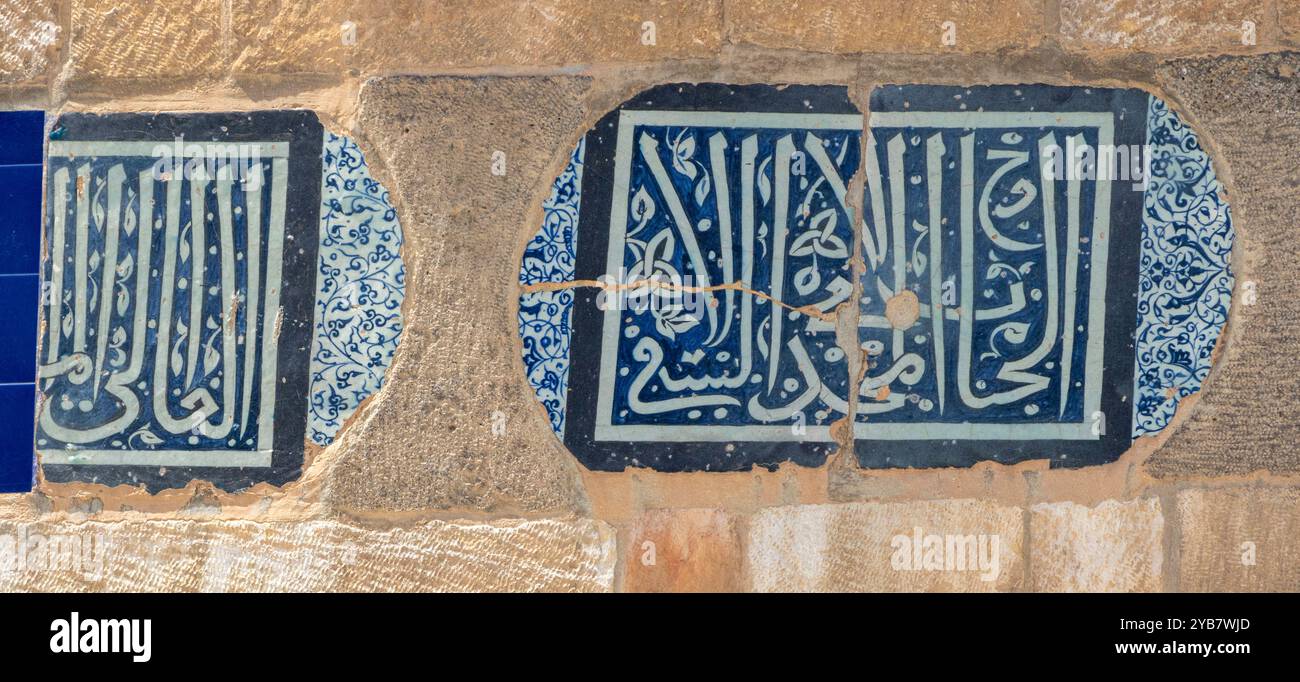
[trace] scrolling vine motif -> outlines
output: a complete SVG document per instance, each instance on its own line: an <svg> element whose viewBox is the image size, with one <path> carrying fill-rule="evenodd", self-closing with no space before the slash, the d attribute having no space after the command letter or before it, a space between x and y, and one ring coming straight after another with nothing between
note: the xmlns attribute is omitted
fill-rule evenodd
<svg viewBox="0 0 1300 682"><path fill-rule="evenodd" d="M1234 280L1229 259L1235 235L1231 215L1209 157L1194 132L1159 98L1151 97L1148 124L1152 152L1151 183L1145 194L1138 305L1137 352L1140 371L1136 383L1134 436L1154 434L1167 426L1181 400L1199 390L1209 373L1213 351L1227 321Z"/></svg>
<svg viewBox="0 0 1300 682"><path fill-rule="evenodd" d="M316 444L327 445L363 400L382 387L386 370L391 363L403 328L401 306L404 298L406 271L399 253L404 237L387 190L369 174L363 155L353 140L326 132L325 140L315 337L312 350L309 436Z"/></svg>

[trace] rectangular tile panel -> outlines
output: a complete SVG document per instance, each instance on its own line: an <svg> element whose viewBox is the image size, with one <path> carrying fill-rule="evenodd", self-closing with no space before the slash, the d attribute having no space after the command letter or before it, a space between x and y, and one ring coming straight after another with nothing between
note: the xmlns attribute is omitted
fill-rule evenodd
<svg viewBox="0 0 1300 682"><path fill-rule="evenodd" d="M36 331L38 311L41 186L44 113L40 111L0 112L0 321L0 439L0 493L29 491L33 480L32 408L34 401L36 366Z"/></svg>

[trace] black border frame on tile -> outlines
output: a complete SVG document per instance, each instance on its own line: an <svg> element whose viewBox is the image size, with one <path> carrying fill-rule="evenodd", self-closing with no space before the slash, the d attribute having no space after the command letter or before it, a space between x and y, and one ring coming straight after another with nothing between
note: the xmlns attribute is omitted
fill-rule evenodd
<svg viewBox="0 0 1300 682"><path fill-rule="evenodd" d="M724 442L594 441L604 314L596 305L598 290L589 286L575 289L564 444L589 470L621 471L629 466L650 468L665 472L706 471L744 471L756 466L774 470L786 460L804 466L819 466L839 447L834 441L730 441ZM576 280L595 280L605 275L619 113L624 110L702 111L709 112L765 112L807 114L863 114L850 100L848 87L833 85L741 85L672 83L649 88L602 117L587 134L577 237Z"/></svg>
<svg viewBox="0 0 1300 682"><path fill-rule="evenodd" d="M222 143L280 141L289 142L289 176L285 221L286 242L296 248L284 248L280 303L283 314L278 349L275 427L271 467L257 467L118 465L41 465L45 479L52 482L91 482L106 485L144 485L150 492L186 486L191 480L207 481L226 491L238 491L263 482L280 486L301 476L305 450L310 380L310 351L314 333L314 312L319 234L323 136L324 130L315 113L308 110L259 111L182 114L64 114L55 123L49 137L56 140L84 141L170 141L183 136L187 143ZM44 212L46 226L50 224L52 207L47 205Z"/></svg>

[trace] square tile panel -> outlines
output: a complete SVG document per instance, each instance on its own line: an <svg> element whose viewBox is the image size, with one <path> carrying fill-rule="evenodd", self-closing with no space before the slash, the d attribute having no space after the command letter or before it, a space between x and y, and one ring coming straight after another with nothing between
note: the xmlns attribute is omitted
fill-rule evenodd
<svg viewBox="0 0 1300 682"><path fill-rule="evenodd" d="M322 128L311 112L283 111L200 115L66 115L58 121L48 152L46 228L49 242L44 309L46 329L40 348L42 402L35 436L47 480L88 480L108 484L143 483L152 489L200 478L233 489L261 481L282 482L298 475L303 455L320 209Z"/></svg>
<svg viewBox="0 0 1300 682"><path fill-rule="evenodd" d="M1056 173L1052 155L1083 149L1139 149L1145 142L1148 95L1139 91L1031 86L884 86L872 94L862 238L865 264L858 337L869 367L859 393L854 432L859 459L866 466L953 466L988 459L1012 461L1050 451L1054 460L1107 461L1129 447L1131 426L1134 296L1108 294L1136 289L1142 187L1079 173ZM1096 415L1108 416L1104 434Z"/></svg>
<svg viewBox="0 0 1300 682"><path fill-rule="evenodd" d="M0 384L0 493L21 493L30 491L33 480L33 458L32 454L33 432L33 422L31 415L35 405L35 385L31 383Z"/></svg>
<svg viewBox="0 0 1300 682"><path fill-rule="evenodd" d="M36 273L39 269L40 249L40 216L42 196L42 168L40 164L26 165L0 165L0 246L0 275L13 274Z"/></svg>
<svg viewBox="0 0 1300 682"><path fill-rule="evenodd" d="M39 303L39 274L0 275L0 321L0 367L0 384L17 383L33 383L36 373L36 347L37 311Z"/></svg>
<svg viewBox="0 0 1300 682"><path fill-rule="evenodd" d="M600 279L613 287L576 290L565 440L587 465L599 469L642 465L665 469L734 470L792 460L815 465L836 447L829 426L847 413L848 366L827 313L852 297L853 222L846 189L859 162L862 118L841 87L706 86L665 86L649 91L603 119L586 139L576 279ZM573 390L579 376L584 390Z"/></svg>
<svg viewBox="0 0 1300 682"><path fill-rule="evenodd" d="M43 155L44 111L10 111L0 113L0 165L41 164Z"/></svg>

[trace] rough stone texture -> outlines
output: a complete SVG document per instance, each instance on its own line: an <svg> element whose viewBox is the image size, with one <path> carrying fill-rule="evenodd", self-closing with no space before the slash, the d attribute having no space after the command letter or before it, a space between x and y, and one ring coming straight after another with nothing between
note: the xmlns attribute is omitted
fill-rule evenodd
<svg viewBox="0 0 1300 682"><path fill-rule="evenodd" d="M880 52L926 53L957 50L962 52L1031 47L1039 43L1044 26L1043 3L1032 0L986 0L982 2L968 2L961 0L918 0L901 7L897 0L872 0L849 2L838 0L803 0L775 5L769 0L727 0L728 37L733 43L834 53ZM956 25L956 42L952 47L942 43L943 24L950 21Z"/></svg>
<svg viewBox="0 0 1300 682"><path fill-rule="evenodd" d="M747 548L748 569L754 591L1005 591L1019 587L1023 578L1023 510L978 500L946 500L888 504L864 503L778 507L761 511L751 519ZM896 570L892 562L896 549L894 538L900 535L911 538L918 527L925 534L964 536L981 535L998 538L998 572L995 579L983 580L980 570Z"/></svg>
<svg viewBox="0 0 1300 682"><path fill-rule="evenodd" d="M528 2L483 2L479 0L398 0L382 2L363 0L310 1L236 0L235 23L244 50L236 67L257 72L332 72L349 63L367 73L405 71L426 72L445 66L546 65L656 60L711 56L721 50L722 0L605 0L596 4L587 0L544 0ZM340 27L346 20L356 24L357 45L343 46ZM641 42L645 21L654 21L655 45Z"/></svg>
<svg viewBox="0 0 1300 682"><path fill-rule="evenodd" d="M222 0L161 0L125 3L113 0L72 0L71 58L75 76L89 80L120 78L187 78L217 75L224 67L225 38L223 30Z"/></svg>
<svg viewBox="0 0 1300 682"><path fill-rule="evenodd" d="M1178 494L1177 503L1180 525L1178 588L1183 591L1239 592L1244 591L1300 591L1300 492L1293 488L1280 488L1259 486L1214 490L1187 490ZM1254 566L1242 562L1245 542L1254 543Z"/></svg>
<svg viewBox="0 0 1300 682"><path fill-rule="evenodd" d="M1283 40L1293 45L1300 44L1300 4L1291 0L1281 0L1278 4L1278 9L1282 36Z"/></svg>
<svg viewBox="0 0 1300 682"><path fill-rule="evenodd" d="M312 591L611 591L615 559L614 531L601 522L586 520L536 520L483 523L433 521L414 527L375 531L328 521L265 524L246 521L150 521L111 523L44 522L0 524L0 591Z"/></svg>
<svg viewBox="0 0 1300 682"><path fill-rule="evenodd" d="M1070 592L1153 592L1162 589L1163 554L1162 543L1164 524L1159 499L1149 498L1124 502L1109 499L1093 508L1069 502L1035 505L1030 511L1031 589L1035 591Z"/></svg>
<svg viewBox="0 0 1300 682"><path fill-rule="evenodd" d="M1233 302L1226 340L1221 341L1220 356L1191 415L1147 462L1148 471L1157 477L1244 474L1262 469L1277 473L1300 471L1300 448L1295 448L1295 425L1300 423L1300 354L1282 350L1300 348L1300 299L1294 295L1300 287L1300 245L1295 238L1295 216L1300 214L1300 168L1294 143L1300 136L1300 54L1284 53L1249 57L1227 57L1173 61L1161 70L1160 79L1193 116L1192 122L1212 150L1221 177L1228 177L1229 199L1237 232L1234 261L1239 292L1244 281L1256 282L1257 304L1244 307L1240 293ZM1234 96L1224 97L1224 87L1230 87Z"/></svg>
<svg viewBox="0 0 1300 682"><path fill-rule="evenodd" d="M428 68L428 64L467 65L502 64L563 64L614 61L645 61L710 56L720 50L722 30L722 0L606 0L595 4L586 0L544 0L539 2L483 4L474 0L445 0L431 3L420 0L401 0L383 3L361 2L362 21L374 28L360 36L363 57L370 68ZM655 45L644 45L641 38L645 21L655 22ZM412 48L397 57L390 48L397 41Z"/></svg>
<svg viewBox="0 0 1300 682"><path fill-rule="evenodd" d="M402 255L408 267L405 330L386 385L367 411L341 434L343 455L333 471L330 502L343 510L398 510L465 508L493 511L571 510L585 508L575 462L553 434L522 373L512 301L516 300L520 249L535 229L525 217L541 218L539 189L548 186L555 164L573 144L582 124L582 99L588 80L580 78L398 78L373 80L362 90L360 122L368 137L376 142L370 161L386 171L407 239ZM495 150L505 152L505 176L491 174Z"/></svg>
<svg viewBox="0 0 1300 682"><path fill-rule="evenodd" d="M58 3L54 0L0 0L0 83L19 82L39 78L51 64L51 55L61 35L61 28L58 23Z"/></svg>
<svg viewBox="0 0 1300 682"><path fill-rule="evenodd" d="M1198 53L1247 48L1243 43L1243 22L1249 20L1256 24L1256 43L1264 41L1272 16L1270 0L1060 0L1060 34L1066 47L1133 50L1167 53Z"/></svg>
<svg viewBox="0 0 1300 682"><path fill-rule="evenodd" d="M350 3L302 0L234 0L231 11L233 40L235 45L234 71L261 73L341 72L349 66L356 49L356 45L344 45L342 26L345 21L355 21Z"/></svg>
<svg viewBox="0 0 1300 682"><path fill-rule="evenodd" d="M630 592L733 592L742 590L740 575L742 562L739 538L734 521L726 512L713 509L687 509L683 510L659 510L648 512L638 519L629 530L623 552L625 567L623 590Z"/></svg>

